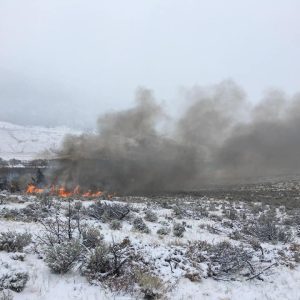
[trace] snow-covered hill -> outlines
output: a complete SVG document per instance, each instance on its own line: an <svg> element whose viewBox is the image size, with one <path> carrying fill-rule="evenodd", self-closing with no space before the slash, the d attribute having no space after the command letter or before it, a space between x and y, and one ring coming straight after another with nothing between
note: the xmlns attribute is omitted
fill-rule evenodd
<svg viewBox="0 0 300 300"><path fill-rule="evenodd" d="M13 124L5 122L0 122L0 158L7 160L13 158L23 160L28 160L42 157L41 156L41 153L47 150L54 153L59 147L65 135L69 133L76 134L80 133L65 127L50 128L40 127L27 127Z"/></svg>

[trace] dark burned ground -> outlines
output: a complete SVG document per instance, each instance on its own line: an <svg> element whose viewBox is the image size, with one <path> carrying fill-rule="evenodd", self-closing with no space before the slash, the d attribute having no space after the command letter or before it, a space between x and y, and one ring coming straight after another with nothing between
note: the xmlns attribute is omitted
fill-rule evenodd
<svg viewBox="0 0 300 300"><path fill-rule="evenodd" d="M178 199L184 199L188 198L194 202L200 201L204 198L219 200L251 202L260 202L267 205L276 206L284 205L288 211L296 208L300 208L300 175L277 176L279 177L250 179L248 184L224 185L212 185L200 188L201 189L190 191L164 191L140 192L125 194L120 191L116 194L130 202L132 198L137 202L143 201L143 197L158 203L164 201L178 201ZM44 160L37 160L26 162L15 160L6 161L0 160L0 189L4 190L8 185L4 186L4 183L11 183L13 187L17 183L18 189L13 192L19 191L21 193L25 190L27 185L37 174L37 170L41 170L47 178L52 171L56 168L59 161L55 160L50 161Z"/></svg>
<svg viewBox="0 0 300 300"><path fill-rule="evenodd" d="M296 208L300 208L300 180L292 178L294 179L284 179L274 182L266 182L255 184L238 185L216 186L192 191L164 192L165 191L149 194L149 193L143 195L157 202L166 200L170 201L173 199L186 198L188 197L196 201L198 201L204 198L211 198L217 200L252 202L261 202L261 203L273 206L279 206L284 205L288 210ZM134 196L141 196L139 193Z"/></svg>

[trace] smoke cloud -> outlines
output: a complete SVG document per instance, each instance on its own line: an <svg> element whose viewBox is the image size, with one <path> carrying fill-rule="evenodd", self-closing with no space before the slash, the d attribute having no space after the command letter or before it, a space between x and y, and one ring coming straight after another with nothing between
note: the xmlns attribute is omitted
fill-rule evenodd
<svg viewBox="0 0 300 300"><path fill-rule="evenodd" d="M226 81L209 88L195 87L185 92L186 107L178 119L171 121L161 105L156 102L151 91L141 88L137 94L135 107L124 111L114 112L101 116L98 120L98 132L94 134L86 134L66 137L60 154L62 159L53 176L60 181L73 186L79 184L86 188L98 187L123 193L192 190L208 184L235 183L241 180L263 176L290 174L299 172L300 166L299 154L300 150L300 95L296 95L290 99L278 91L270 91L257 105L250 105L243 90L232 81Z"/></svg>

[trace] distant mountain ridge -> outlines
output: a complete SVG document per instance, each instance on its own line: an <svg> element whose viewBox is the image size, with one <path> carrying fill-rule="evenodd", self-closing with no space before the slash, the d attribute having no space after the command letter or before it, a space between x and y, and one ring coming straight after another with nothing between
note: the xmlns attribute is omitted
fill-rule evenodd
<svg viewBox="0 0 300 300"><path fill-rule="evenodd" d="M22 126L0 121L0 158L7 160L11 159L28 160L41 158L41 154L47 150L51 154L55 155L55 151L59 148L66 134L80 134L80 132L66 127L58 127L50 128L34 126Z"/></svg>

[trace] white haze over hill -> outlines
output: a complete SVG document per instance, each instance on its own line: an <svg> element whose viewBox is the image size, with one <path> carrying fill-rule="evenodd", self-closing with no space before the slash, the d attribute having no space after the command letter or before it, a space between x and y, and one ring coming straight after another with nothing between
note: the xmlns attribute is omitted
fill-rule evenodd
<svg viewBox="0 0 300 300"><path fill-rule="evenodd" d="M39 158L41 158L44 151L48 151L50 154L55 155L55 151L59 148L63 139L66 134L71 133L76 134L77 132L68 128L64 127L51 128L32 126L21 126L5 122L0 122L0 158L7 160L12 159L29 160Z"/></svg>

